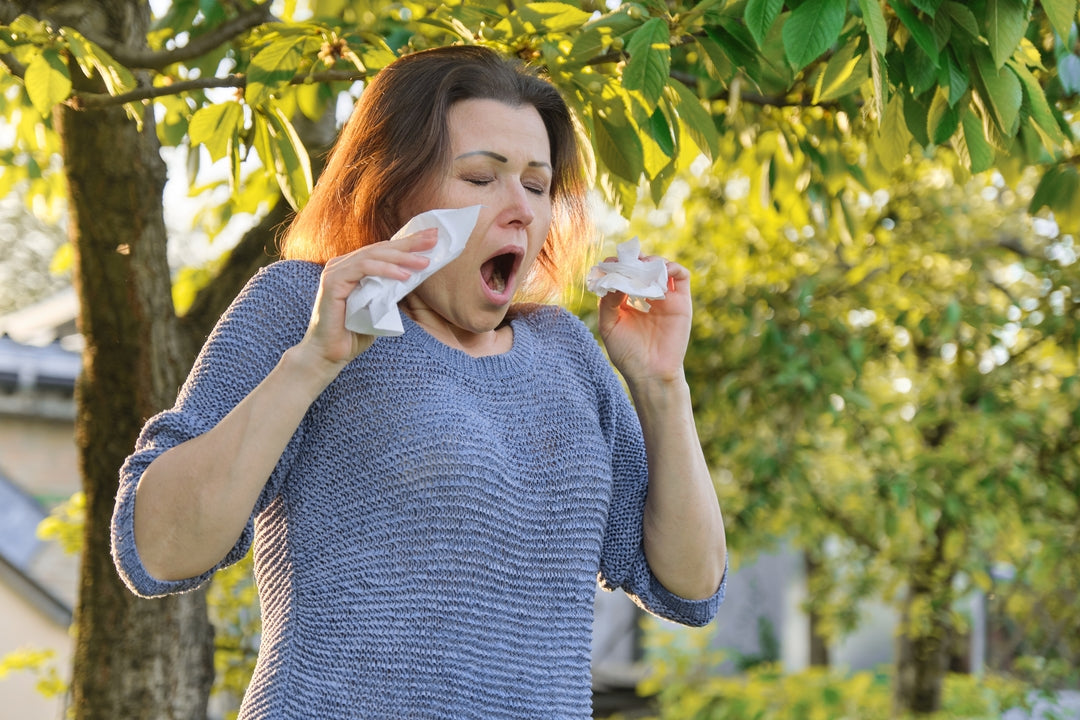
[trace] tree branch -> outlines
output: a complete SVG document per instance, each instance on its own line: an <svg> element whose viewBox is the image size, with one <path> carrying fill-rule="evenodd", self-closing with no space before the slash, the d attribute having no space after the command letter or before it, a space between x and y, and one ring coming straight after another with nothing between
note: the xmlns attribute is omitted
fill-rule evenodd
<svg viewBox="0 0 1080 720"><path fill-rule="evenodd" d="M22 65L14 56L9 53L2 53L0 56L0 63L7 67L8 71L13 75L21 79L25 78L26 66Z"/></svg>
<svg viewBox="0 0 1080 720"><path fill-rule="evenodd" d="M101 93L75 93L67 102L74 110L93 110L133 102L139 102L156 98L195 90L217 88L245 88L247 83L246 75L233 74L229 76L193 79L165 85L142 87L115 96ZM330 70L291 79L290 84L295 85L311 82L331 82L344 81L348 82L366 79L368 73L352 70Z"/></svg>
<svg viewBox="0 0 1080 720"><path fill-rule="evenodd" d="M842 530L849 539L873 553L880 553L880 545L872 536L864 532L857 527L851 518L829 503L816 490L811 484L807 483L806 488L810 497L824 517Z"/></svg>
<svg viewBox="0 0 1080 720"><path fill-rule="evenodd" d="M160 70L167 66L196 58L237 37L257 26L274 19L270 11L271 0L267 0L230 19L206 33L193 38L184 46L168 51L155 51L142 48L136 48L97 38L91 38L115 59L130 69L143 69Z"/></svg>

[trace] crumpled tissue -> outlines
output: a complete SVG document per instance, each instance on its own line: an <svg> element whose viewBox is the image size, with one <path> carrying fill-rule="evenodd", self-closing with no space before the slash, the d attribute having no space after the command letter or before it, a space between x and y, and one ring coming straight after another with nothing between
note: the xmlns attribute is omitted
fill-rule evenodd
<svg viewBox="0 0 1080 720"><path fill-rule="evenodd" d="M420 254L430 258L429 265L404 280L367 276L353 289L346 301L345 327L355 333L377 336L395 336L403 334L404 330L397 303L422 282L461 254L478 219L481 204L458 209L436 209L416 215L394 234L392 240L430 228L438 228L438 240L433 248Z"/></svg>
<svg viewBox="0 0 1080 720"><path fill-rule="evenodd" d="M649 300L663 299L666 295L668 278L665 259L658 257L654 257L644 260L640 258L640 243L636 236L616 246L617 260L601 262L591 269L586 279L587 289L601 297L612 291L620 291L628 296L628 304L642 312L649 312Z"/></svg>

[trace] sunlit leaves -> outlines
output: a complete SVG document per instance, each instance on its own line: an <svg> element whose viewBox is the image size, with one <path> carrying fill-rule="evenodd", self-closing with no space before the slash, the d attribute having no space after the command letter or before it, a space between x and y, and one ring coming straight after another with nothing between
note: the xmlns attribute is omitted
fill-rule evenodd
<svg viewBox="0 0 1080 720"><path fill-rule="evenodd" d="M274 41L254 55L249 66L244 100L250 105L257 106L264 103L295 78L306 59L310 62L310 50L320 44L316 38L300 36L285 36Z"/></svg>
<svg viewBox="0 0 1080 720"><path fill-rule="evenodd" d="M640 92L647 108L651 111L655 106L669 81L670 67L670 40L668 26L661 18L651 18L632 35L626 49L630 57L623 72L623 84L626 89Z"/></svg>
<svg viewBox="0 0 1080 720"><path fill-rule="evenodd" d="M45 50L31 61L27 68L24 80L27 92L34 107L42 115L48 115L55 105L67 99L72 87L69 71L59 52L51 48Z"/></svg>
<svg viewBox="0 0 1080 720"><path fill-rule="evenodd" d="M265 110L256 114L256 126L264 141L259 143L260 155L267 166L273 168L280 188L286 199L295 210L303 207L310 195L313 183L309 159L305 148L292 124L279 107L272 105Z"/></svg>
<svg viewBox="0 0 1080 720"><path fill-rule="evenodd" d="M885 168L890 171L896 170L903 164L908 152L912 139L912 135L903 116L903 100L901 96L897 95L891 98L887 106L885 116L880 124L880 128L875 138L874 145L878 158Z"/></svg>
<svg viewBox="0 0 1080 720"><path fill-rule="evenodd" d="M860 46L858 39L853 39L830 58L818 75L815 85L813 99L815 103L832 101L855 92L867 79L870 73L870 57L866 52L859 52Z"/></svg>
<svg viewBox="0 0 1080 720"><path fill-rule="evenodd" d="M89 40L76 30L66 27L59 30L59 36L65 40L68 49L87 78L99 76L110 95L118 95L134 88L136 84L133 74L129 69L117 61L105 50Z"/></svg>
<svg viewBox="0 0 1080 720"><path fill-rule="evenodd" d="M203 107L192 116L187 129L192 145L203 144L209 152L213 162L226 156L231 145L237 141L239 129L243 120L243 107L237 101L229 101Z"/></svg>
<svg viewBox="0 0 1080 720"><path fill-rule="evenodd" d="M673 79L669 82L667 91L679 117L683 120L685 129L701 152L710 158L715 158L718 152L719 137L711 116L702 104L701 100L680 82Z"/></svg>

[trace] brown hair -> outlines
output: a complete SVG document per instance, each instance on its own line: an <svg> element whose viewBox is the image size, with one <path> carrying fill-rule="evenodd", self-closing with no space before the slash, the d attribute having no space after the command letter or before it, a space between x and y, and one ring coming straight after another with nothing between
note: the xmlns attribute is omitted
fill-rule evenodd
<svg viewBox="0 0 1080 720"><path fill-rule="evenodd" d="M390 237L407 218L401 216L405 205L447 171L450 162L449 109L454 103L469 99L494 99L512 106L534 106L545 124L551 149L553 172L551 192L553 212L551 229L522 293L528 299L549 299L578 272L589 245L591 233L586 205L586 166L568 107L554 86L520 64L481 46L451 46L422 51L401 57L379 72L363 92L329 155L325 167L307 205L298 214L282 239L281 258L322 262Z"/></svg>

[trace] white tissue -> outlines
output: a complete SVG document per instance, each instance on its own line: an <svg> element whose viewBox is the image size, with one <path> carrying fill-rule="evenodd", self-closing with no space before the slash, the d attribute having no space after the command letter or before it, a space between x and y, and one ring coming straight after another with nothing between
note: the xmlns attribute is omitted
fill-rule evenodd
<svg viewBox="0 0 1080 720"><path fill-rule="evenodd" d="M593 267L587 276L586 285L590 291L601 297L612 291L619 291L628 295L628 304L642 312L649 312L649 300L663 299L666 295L668 278L665 259L656 257L645 260L640 259L640 245L637 236L616 246L617 261L602 262Z"/></svg>
<svg viewBox="0 0 1080 720"><path fill-rule="evenodd" d="M404 330L397 303L422 282L461 254L476 224L482 206L475 205L459 209L438 209L425 212L414 217L395 233L392 240L430 228L438 228L438 240L433 248L420 254L430 258L430 263L425 269L414 272L406 281L373 276L365 277L347 297L345 327L355 333L378 336L395 336L403 334Z"/></svg>

